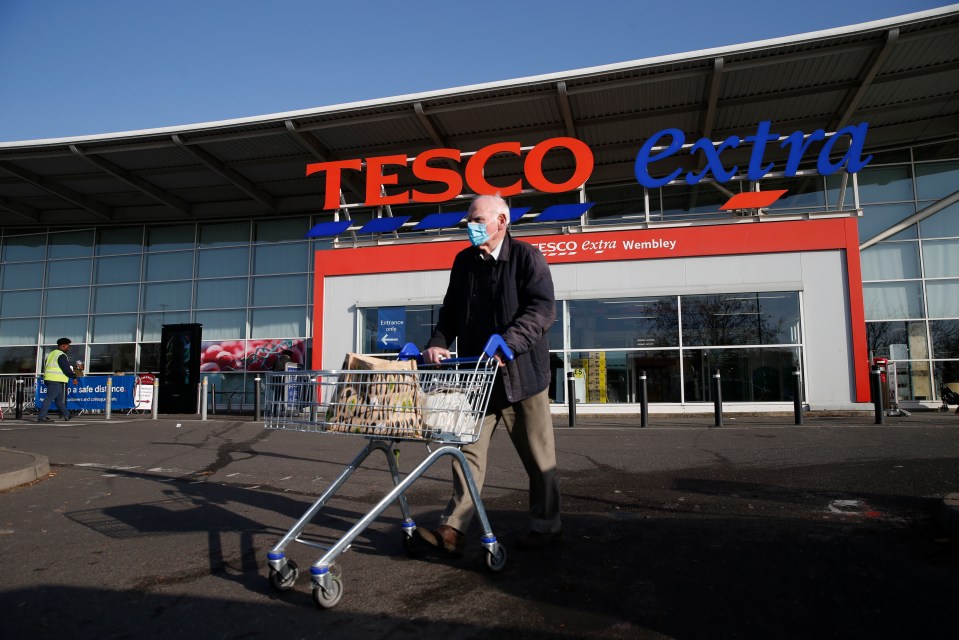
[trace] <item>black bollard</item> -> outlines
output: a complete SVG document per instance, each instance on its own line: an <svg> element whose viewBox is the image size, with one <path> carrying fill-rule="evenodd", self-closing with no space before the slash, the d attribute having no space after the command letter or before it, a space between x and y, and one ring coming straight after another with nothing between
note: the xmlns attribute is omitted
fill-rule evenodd
<svg viewBox="0 0 959 640"><path fill-rule="evenodd" d="M254 413L254 421L261 421L261 378L257 375L255 378Z"/></svg>
<svg viewBox="0 0 959 640"><path fill-rule="evenodd" d="M713 376L714 386L714 426L719 427L723 426L722 404L721 385L721 379L720 370L717 368Z"/></svg>
<svg viewBox="0 0 959 640"><path fill-rule="evenodd" d="M21 378L17 378L16 381L15 414L15 418L19 420L23 418L24 392L24 387L25 381Z"/></svg>
<svg viewBox="0 0 959 640"><path fill-rule="evenodd" d="M793 383L794 405L794 421L796 425L803 425L802 392L802 383L800 367L796 366L793 371Z"/></svg>
<svg viewBox="0 0 959 640"><path fill-rule="evenodd" d="M576 407L575 384L575 376L574 372L567 372L567 393L569 417L569 427L571 428L575 427L576 419Z"/></svg>
<svg viewBox="0 0 959 640"><path fill-rule="evenodd" d="M640 384L639 389L640 397L641 419L641 427L644 428L648 427L648 406L647 383L647 375L644 369L640 374Z"/></svg>
<svg viewBox="0 0 959 640"><path fill-rule="evenodd" d="M874 366L871 370L870 378L871 384L872 400L874 404L875 416L875 424L880 425L884 424L883 390L881 380L881 371L878 366Z"/></svg>

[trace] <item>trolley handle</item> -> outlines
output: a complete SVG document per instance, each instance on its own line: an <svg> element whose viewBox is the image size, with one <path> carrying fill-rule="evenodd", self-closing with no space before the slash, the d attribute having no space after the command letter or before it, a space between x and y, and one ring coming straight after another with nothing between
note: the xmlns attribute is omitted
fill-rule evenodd
<svg viewBox="0 0 959 640"><path fill-rule="evenodd" d="M477 363L484 359L492 359L500 352L507 361L512 361L515 357L512 351L501 336L497 334L493 334L489 339L484 347L482 355L473 357L465 357L451 358L444 360L441 364L450 364ZM398 355L398 360L406 360L415 359L417 362L422 363L422 353L414 343L407 343L400 351Z"/></svg>

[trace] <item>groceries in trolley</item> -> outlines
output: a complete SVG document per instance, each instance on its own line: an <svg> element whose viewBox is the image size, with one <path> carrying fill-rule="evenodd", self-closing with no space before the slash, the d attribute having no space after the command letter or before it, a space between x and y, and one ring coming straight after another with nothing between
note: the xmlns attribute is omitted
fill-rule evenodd
<svg viewBox="0 0 959 640"><path fill-rule="evenodd" d="M436 440L465 443L475 441L496 372L497 362L493 357L449 359L438 365L417 365L419 352L414 345L407 345L396 360L348 353L340 370L271 373L267 378L268 397L277 400L267 403L265 420L267 428L345 433L395 439ZM486 348L494 350L506 346L499 336L493 336L498 341Z"/></svg>

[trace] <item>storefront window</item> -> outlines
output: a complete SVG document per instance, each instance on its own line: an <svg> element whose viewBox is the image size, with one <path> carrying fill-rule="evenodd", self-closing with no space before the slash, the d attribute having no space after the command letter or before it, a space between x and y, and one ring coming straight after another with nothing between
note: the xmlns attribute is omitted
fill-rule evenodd
<svg viewBox="0 0 959 640"><path fill-rule="evenodd" d="M96 255L111 255L131 253L140 253L143 248L143 226L122 228L99 228L96 250Z"/></svg>
<svg viewBox="0 0 959 640"><path fill-rule="evenodd" d="M870 322L866 324L867 342L868 351L871 357L883 357L895 361L927 358L929 354L926 335L925 322Z"/></svg>
<svg viewBox="0 0 959 640"><path fill-rule="evenodd" d="M89 364L87 368L90 373L131 373L135 371L135 344L95 344L90 346Z"/></svg>
<svg viewBox="0 0 959 640"><path fill-rule="evenodd" d="M630 184L601 187L587 187L586 194L588 201L597 203L589 210L588 217L591 222L607 222L625 219L634 220L646 220L645 189L637 183Z"/></svg>
<svg viewBox="0 0 959 640"><path fill-rule="evenodd" d="M794 292L768 292L764 293L740 293L682 297L683 346L709 346L787 344L796 344L800 342L799 321L799 303L798 294Z"/></svg>
<svg viewBox="0 0 959 640"><path fill-rule="evenodd" d="M864 303L865 313L867 320L880 320L911 319L924 317L922 311L923 307L921 286L919 281L904 281L902 282L869 283L863 284Z"/></svg>
<svg viewBox="0 0 959 640"><path fill-rule="evenodd" d="M87 316L74 316L58 318L46 318L43 322L43 340L44 344L56 344L59 339L64 337L69 338L75 343L85 340L87 336ZM73 353L82 353L79 348L74 344L71 348Z"/></svg>
<svg viewBox="0 0 959 640"><path fill-rule="evenodd" d="M36 352L36 346L21 346L17 347L4 347L0 348L0 374L32 374L37 371ZM4 322L0 319L0 326Z"/></svg>
<svg viewBox="0 0 959 640"><path fill-rule="evenodd" d="M34 316L39 316L41 311L41 290L27 290L25 291L14 291L0 292L0 318L4 318Z"/></svg>
<svg viewBox="0 0 959 640"><path fill-rule="evenodd" d="M679 344L677 306L676 296L664 297L634 298L607 300L574 300L568 302L570 329L570 347L574 349L593 348L626 348L675 346Z"/></svg>
<svg viewBox="0 0 959 640"><path fill-rule="evenodd" d="M73 287L75 288L47 289L46 294L45 315L49 316L60 315L66 315L85 314L89 312L89 303L90 291L89 287Z"/></svg>
<svg viewBox="0 0 959 640"><path fill-rule="evenodd" d="M36 343L40 321L39 318L30 318L16 319L0 317L0 345L27 345Z"/></svg>
<svg viewBox="0 0 959 640"><path fill-rule="evenodd" d="M903 361L895 363L897 396L898 400L906 400L917 401L932 400L936 395L933 382L930 376L930 366L928 361Z"/></svg>
<svg viewBox="0 0 959 640"><path fill-rule="evenodd" d="M250 239L250 223L245 221L239 222L204 224L200 225L199 232L199 246L204 247L210 247L243 244L249 243Z"/></svg>
<svg viewBox="0 0 959 640"><path fill-rule="evenodd" d="M862 204L907 201L914 200L913 186L909 165L893 166L867 167L858 173L859 198Z"/></svg>
<svg viewBox="0 0 959 640"><path fill-rule="evenodd" d="M959 238L949 240L931 240L923 242L923 261L926 278L951 277L959 277Z"/></svg>
<svg viewBox="0 0 959 640"><path fill-rule="evenodd" d="M280 220L258 221L254 223L255 233L254 241L258 243L265 242L278 242L302 240L311 227L309 218L293 218Z"/></svg>
<svg viewBox="0 0 959 640"><path fill-rule="evenodd" d="M178 251L165 253L151 254L146 257L145 279L149 281L159 281L188 279L193 277L193 269L194 251Z"/></svg>
<svg viewBox="0 0 959 640"><path fill-rule="evenodd" d="M87 257L92 255L92 251L94 235L93 229L56 233L51 233L49 239L48 259L61 259Z"/></svg>
<svg viewBox="0 0 959 640"><path fill-rule="evenodd" d="M43 287L44 262L30 262L28 263L15 263L2 265L2 289L27 289Z"/></svg>
<svg viewBox="0 0 959 640"><path fill-rule="evenodd" d="M95 316L93 322L92 341L101 343L126 341L133 342L136 338L136 328L137 316L133 314L117 314L119 315Z"/></svg>
<svg viewBox="0 0 959 640"><path fill-rule="evenodd" d="M629 402L640 402L640 376L645 372L646 378L647 396L648 402L666 402L677 403L681 401L680 351L676 350L664 350L662 351L645 351L633 352L628 355L626 364L627 386Z"/></svg>
<svg viewBox="0 0 959 640"><path fill-rule="evenodd" d="M202 340L218 340L235 339L246 334L246 311L242 309L210 310L208 311L197 311L195 315L195 321L203 325L202 330Z"/></svg>
<svg viewBox="0 0 959 640"><path fill-rule="evenodd" d="M290 244L282 244L257 246L253 248L254 257L253 261L254 269L253 273L257 275L287 273L297 273L309 271L309 243L292 243Z"/></svg>
<svg viewBox="0 0 959 640"><path fill-rule="evenodd" d="M193 249L195 245L195 225L180 225L176 226L168 226L152 227L148 229L147 251L168 251L182 249Z"/></svg>
<svg viewBox="0 0 959 640"><path fill-rule="evenodd" d="M51 287L56 287L82 285L86 285L90 284L91 278L91 260L87 259L79 259L81 260L53 261L47 263L47 271L46 286Z"/></svg>
<svg viewBox="0 0 959 640"><path fill-rule="evenodd" d="M249 271L249 247L236 247L235 248L202 250L198 251L197 278L210 278L234 276L246 276Z"/></svg>
<svg viewBox="0 0 959 640"><path fill-rule="evenodd" d="M244 278L202 280L196 281L196 288L195 309L219 309L233 307L245 307L247 303L247 294L248 280Z"/></svg>
<svg viewBox="0 0 959 640"><path fill-rule="evenodd" d="M945 162L941 163L916 164L916 176L917 196L918 200L937 200L947 196L959 189L959 162Z"/></svg>
<svg viewBox="0 0 959 640"><path fill-rule="evenodd" d="M98 258L96 262L95 284L107 284L136 282L140 280L141 255L130 255L122 256Z"/></svg>
<svg viewBox="0 0 959 640"><path fill-rule="evenodd" d="M950 358L959 359L959 320L943 320L939 321L932 321L929 323L933 349L932 357L938 359L948 359Z"/></svg>
<svg viewBox="0 0 959 640"><path fill-rule="evenodd" d="M128 285L106 286L94 287L94 313L136 312L138 308L139 284Z"/></svg>
<svg viewBox="0 0 959 640"><path fill-rule="evenodd" d="M177 282L146 284L143 288L143 311L161 311L183 309L190 309L192 302L192 281Z"/></svg>
<svg viewBox="0 0 959 640"><path fill-rule="evenodd" d="M906 204L874 205L863 206L863 216L858 219L859 235L860 243L868 240L891 227L898 222L914 214L916 210L914 204ZM912 225L886 240L899 240L914 239L918 237L916 225Z"/></svg>
<svg viewBox="0 0 959 640"><path fill-rule="evenodd" d="M880 243L868 248L861 252L862 280L882 280L918 278L920 275L918 242L895 242L891 243Z"/></svg>
<svg viewBox="0 0 959 640"><path fill-rule="evenodd" d="M548 344L550 349L564 349L564 334L563 330L564 324L564 305L562 301L556 301L555 310L555 320L548 330L547 334Z"/></svg>
<svg viewBox="0 0 959 640"><path fill-rule="evenodd" d="M145 343L140 345L140 356L138 372L158 372L160 367L160 343Z"/></svg>
<svg viewBox="0 0 959 640"><path fill-rule="evenodd" d="M959 237L959 204L954 204L919 222L923 238L940 238Z"/></svg>
<svg viewBox="0 0 959 640"><path fill-rule="evenodd" d="M703 349L683 350L683 364L686 402L713 402L713 376L716 370L720 371L722 402L784 402L793 400L793 369L800 364L798 348L777 348L723 349Z"/></svg>
<svg viewBox="0 0 959 640"><path fill-rule="evenodd" d="M250 338L267 338L278 335L299 336L306 336L306 316L307 312L305 307L288 307L273 309L252 309Z"/></svg>
<svg viewBox="0 0 959 640"><path fill-rule="evenodd" d="M305 297L308 283L306 275L293 275L289 276L262 277L253 279L252 305L258 308L294 304L300 302ZM285 331L279 335L286 335ZM304 335L300 333L294 335Z"/></svg>
<svg viewBox="0 0 959 640"><path fill-rule="evenodd" d="M952 318L959 317L959 279L954 280L941 280L927 281L926 289L929 318Z"/></svg>
<svg viewBox="0 0 959 640"><path fill-rule="evenodd" d="M627 352L607 351L575 351L570 353L569 365L573 371L577 390L577 399L582 402L594 404L623 403L628 402L627 375L626 366Z"/></svg>
<svg viewBox="0 0 959 640"><path fill-rule="evenodd" d="M36 235L10 236L5 238L3 248L3 262L7 263L43 260L46 256L46 245L47 243L45 234L34 234Z"/></svg>

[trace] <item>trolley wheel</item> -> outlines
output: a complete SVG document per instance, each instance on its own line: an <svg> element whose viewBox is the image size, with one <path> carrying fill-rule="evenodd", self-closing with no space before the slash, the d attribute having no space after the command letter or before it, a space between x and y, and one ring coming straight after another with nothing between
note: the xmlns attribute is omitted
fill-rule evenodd
<svg viewBox="0 0 959 640"><path fill-rule="evenodd" d="M288 591L292 589L298 576L298 569L296 563L291 560L287 560L287 566L291 571L285 579L280 571L270 568L269 577L271 585L278 591L283 592Z"/></svg>
<svg viewBox="0 0 959 640"><path fill-rule="evenodd" d="M938 409L939 412L943 412L944 413L949 411L949 410L948 406L944 405L941 405Z"/></svg>
<svg viewBox="0 0 959 640"><path fill-rule="evenodd" d="M404 533L403 536L403 545L408 557L415 558L422 556L424 550L416 535L409 536Z"/></svg>
<svg viewBox="0 0 959 640"><path fill-rule="evenodd" d="M331 574L331 579L332 587L327 591L318 585L314 585L312 591L313 600L318 607L324 609L328 609L336 606L342 597L343 591L342 579L339 575Z"/></svg>
<svg viewBox="0 0 959 640"><path fill-rule="evenodd" d="M497 544L495 552L488 552L485 559L486 565L491 571L498 572L505 566L507 556L505 547Z"/></svg>

